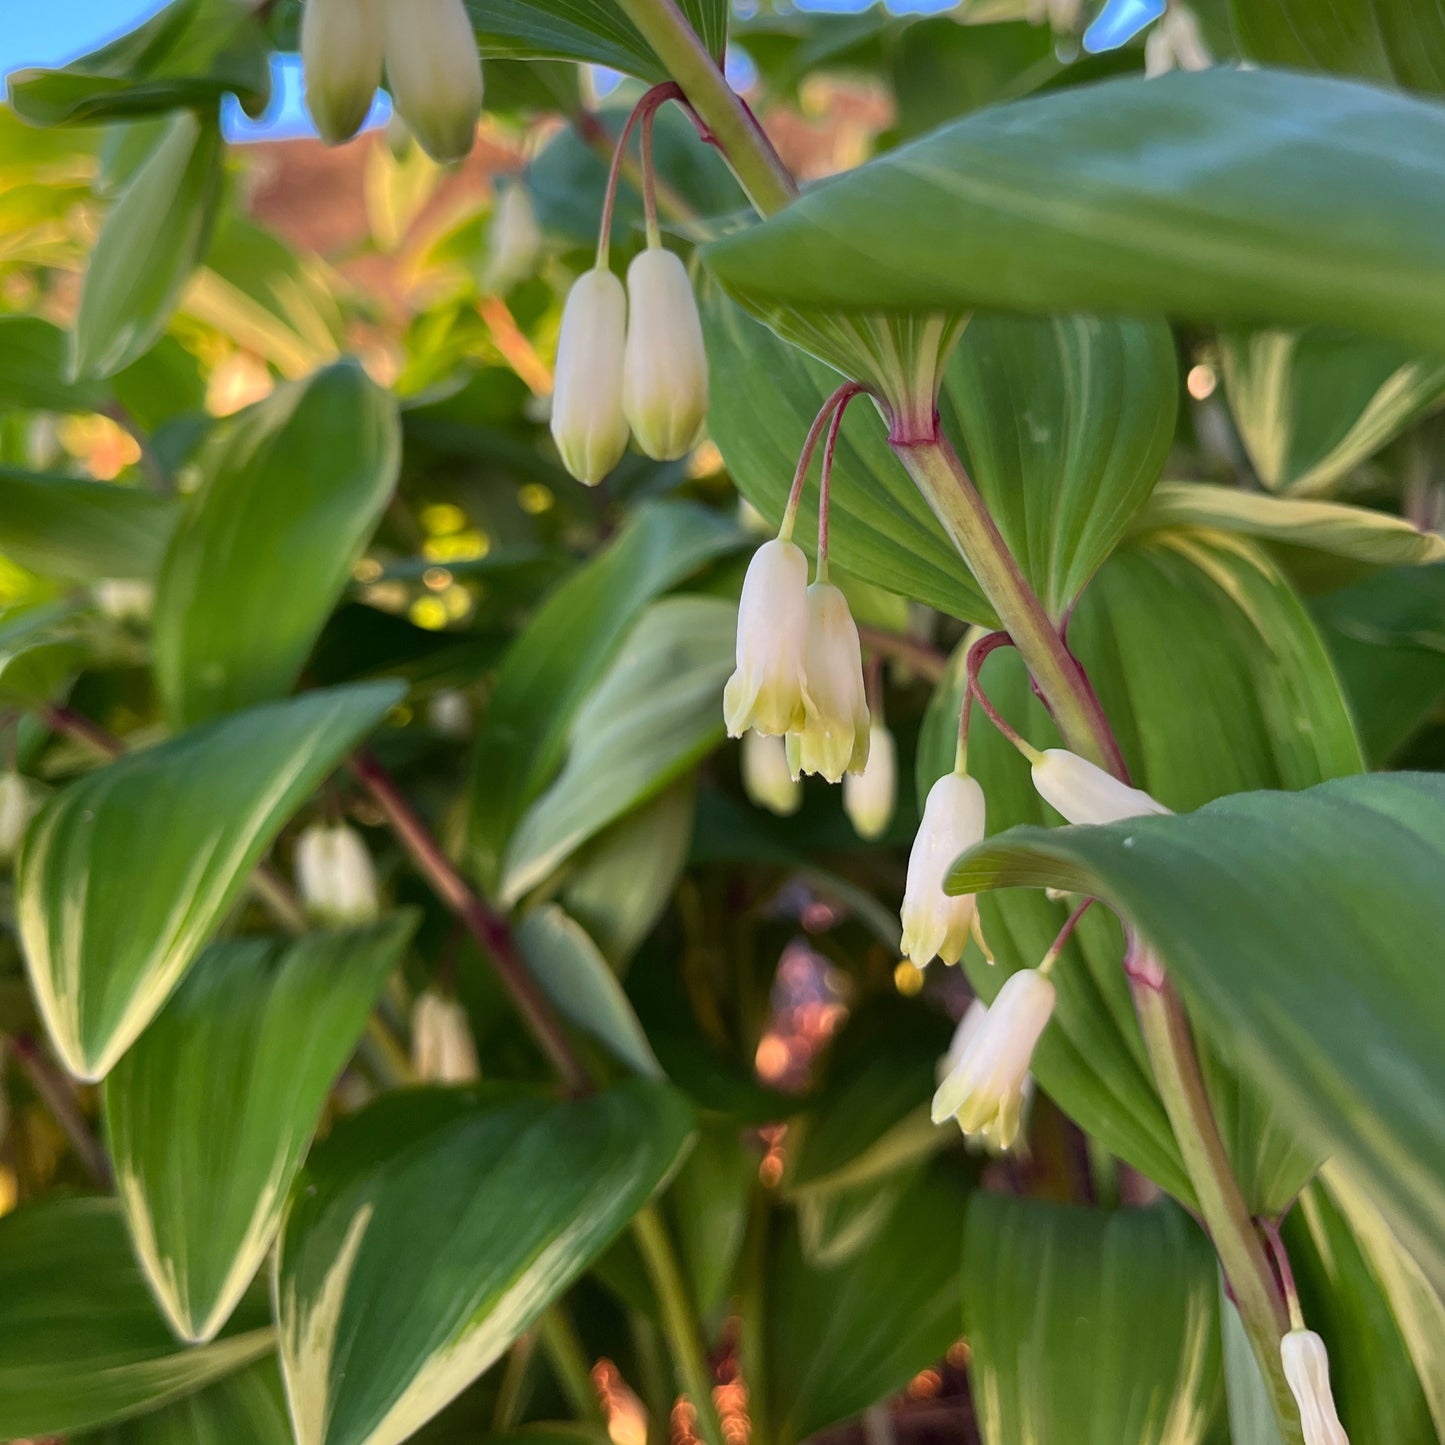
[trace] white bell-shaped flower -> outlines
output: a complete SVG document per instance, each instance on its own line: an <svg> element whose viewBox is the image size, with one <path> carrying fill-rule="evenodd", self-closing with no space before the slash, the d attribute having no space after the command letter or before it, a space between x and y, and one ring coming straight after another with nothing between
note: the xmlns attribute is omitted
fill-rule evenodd
<svg viewBox="0 0 1445 1445"><path fill-rule="evenodd" d="M843 803L845 811L860 837L870 840L876 839L885 833L893 817L897 800L897 749L892 733L881 719L875 716L871 721L867 765L861 773L850 773L843 779Z"/></svg>
<svg viewBox="0 0 1445 1445"><path fill-rule="evenodd" d="M1348 1437L1339 1419L1330 1384L1328 1354L1323 1340L1317 1333L1297 1327L1285 1335L1281 1342L1281 1358L1286 1379L1299 1407L1306 1445L1349 1445Z"/></svg>
<svg viewBox="0 0 1445 1445"><path fill-rule="evenodd" d="M1039 795L1071 824L1100 825L1152 814L1166 814L1170 811L1145 792L1123 783L1101 768L1074 753L1061 749L1052 749L1043 753L1032 768L1033 783Z"/></svg>
<svg viewBox="0 0 1445 1445"><path fill-rule="evenodd" d="M984 1027L989 1010L980 998L974 997L956 1028L946 1055L939 1060L937 1071L937 1082L941 1085L959 1065L972 1044ZM1007 1146L1000 1144L997 1139L981 1133L969 1138L969 1148L981 1148L994 1155L1006 1153L1017 1140L1017 1130ZM1020 1092L1020 1120L1027 1115L1035 1089L1033 1076L1030 1072L1025 1076Z"/></svg>
<svg viewBox="0 0 1445 1445"><path fill-rule="evenodd" d="M866 699L859 635L844 594L832 584L819 581L808 588L808 624L804 668L804 723L787 734L788 761L795 776L811 772L837 784L846 772L861 772L869 761L870 717Z"/></svg>
<svg viewBox="0 0 1445 1445"><path fill-rule="evenodd" d="M965 1134L984 1136L1003 1150L1011 1147L1017 1139L1022 1114L1025 1084L1038 1042L1052 1015L1057 995L1052 983L1040 970L1026 969L1013 974L1005 983L951 1072L939 1087L933 1099L932 1116L935 1125L954 1117Z"/></svg>
<svg viewBox="0 0 1445 1445"><path fill-rule="evenodd" d="M985 835L986 806L983 790L974 778L954 772L939 779L930 790L910 855L902 913L902 953L922 969L936 956L948 964L956 964L963 954L976 913L976 898L972 895L948 896L942 887L952 864L962 853L982 842Z"/></svg>
<svg viewBox="0 0 1445 1445"><path fill-rule="evenodd" d="M768 735L781 736L804 722L803 688L809 627L808 563L803 551L791 542L776 537L759 548L750 562L741 590L736 647L736 669L725 686L724 714L729 737L739 737L750 728Z"/></svg>
<svg viewBox="0 0 1445 1445"><path fill-rule="evenodd" d="M412 1015L412 1063L418 1078L425 1082L443 1084L469 1084L480 1079L480 1067L474 1039L465 1009L456 999L428 989L415 1000Z"/></svg>
<svg viewBox="0 0 1445 1445"><path fill-rule="evenodd" d="M370 111L382 79L384 35L381 0L306 0L302 14L300 41L307 107L323 141L334 146L357 134Z"/></svg>
<svg viewBox="0 0 1445 1445"><path fill-rule="evenodd" d="M473 147L482 107L483 81L478 46L463 0L381 0L385 13L384 41L387 82L396 107L427 154L441 164L463 160Z"/></svg>
<svg viewBox="0 0 1445 1445"><path fill-rule="evenodd" d="M620 279L604 267L595 267L576 280L565 303L557 352L551 430L566 470L585 485L595 486L618 464L627 449L629 430L622 402L622 379L627 327L627 297Z"/></svg>
<svg viewBox="0 0 1445 1445"><path fill-rule="evenodd" d="M686 454L697 438L708 409L708 368L700 318L689 275L679 256L656 245L638 254L629 266L627 283L628 317L624 375L624 412L641 449L654 460L674 460Z"/></svg>
<svg viewBox="0 0 1445 1445"><path fill-rule="evenodd" d="M788 764L784 739L779 735L767 735L751 730L743 735L741 747L741 770L745 792L753 803L779 816L790 816L798 811L802 801L802 785L792 777Z"/></svg>
<svg viewBox="0 0 1445 1445"><path fill-rule="evenodd" d="M298 889L308 912L319 922L337 926L349 926L374 922L380 913L379 893L372 860L360 835L348 825L320 823L305 828L297 840L295 858Z"/></svg>
<svg viewBox="0 0 1445 1445"><path fill-rule="evenodd" d="M39 793L27 779L16 771L0 772L0 863L8 862L17 851L30 821L40 804Z"/></svg>
<svg viewBox="0 0 1445 1445"><path fill-rule="evenodd" d="M533 275L542 246L542 234L527 187L521 181L514 181L503 189L497 198L490 223L488 237L488 257L484 280L487 290L501 294Z"/></svg>

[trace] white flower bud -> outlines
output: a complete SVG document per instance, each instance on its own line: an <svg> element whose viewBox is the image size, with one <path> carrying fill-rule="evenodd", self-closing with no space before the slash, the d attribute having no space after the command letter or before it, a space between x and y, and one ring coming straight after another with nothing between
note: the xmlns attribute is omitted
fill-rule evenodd
<svg viewBox="0 0 1445 1445"><path fill-rule="evenodd" d="M382 0L385 14L384 38L387 81L396 107L427 154L442 164L463 160L472 150L482 106L483 84L478 45L462 0Z"/></svg>
<svg viewBox="0 0 1445 1445"><path fill-rule="evenodd" d="M94 583L92 591L97 605L104 614L119 622L145 622L153 611L155 591L152 583L140 579L103 579Z"/></svg>
<svg viewBox="0 0 1445 1445"><path fill-rule="evenodd" d="M1017 1139L1022 1114L1024 1090L1035 1048L1052 1015L1056 999L1054 985L1037 970L1026 969L1012 975L1005 983L958 1061L933 1097L932 1116L935 1125L954 1117L965 1135L982 1135L1002 1149L1009 1149Z"/></svg>
<svg viewBox="0 0 1445 1445"><path fill-rule="evenodd" d="M357 134L372 107L383 73L383 29L379 0L306 0L302 16L300 44L304 70L306 104L323 140L335 146Z"/></svg>
<svg viewBox="0 0 1445 1445"><path fill-rule="evenodd" d="M11 771L0 774L0 862L8 862L18 849L30 820L40 805L40 797L30 783L20 773Z"/></svg>
<svg viewBox="0 0 1445 1445"><path fill-rule="evenodd" d="M606 268L593 268L575 281L564 308L556 361L551 430L566 470L578 481L595 486L618 464L627 448L629 432L622 402L622 377L627 325L627 301L622 282Z"/></svg>
<svg viewBox="0 0 1445 1445"><path fill-rule="evenodd" d="M778 538L761 545L750 562L741 591L736 646L736 668L724 691L724 714L729 736L740 737L750 727L763 734L781 736L804 721L803 686L809 623L808 563L804 553L793 543Z"/></svg>
<svg viewBox="0 0 1445 1445"><path fill-rule="evenodd" d="M303 831L297 841L295 858L298 888L307 910L317 921L340 927L374 922L381 909L372 860L359 834L347 825L314 824Z"/></svg>
<svg viewBox="0 0 1445 1445"><path fill-rule="evenodd" d="M502 190L495 203L488 234L489 253L484 279L486 290L495 293L504 292L534 274L542 243L542 235L528 190L521 181L514 181Z"/></svg>
<svg viewBox="0 0 1445 1445"><path fill-rule="evenodd" d="M1207 70L1213 63L1213 58L1203 37L1197 18L1189 7L1173 0L1167 11L1151 29L1145 41L1145 77L1154 78L1176 68L1188 71Z"/></svg>
<svg viewBox="0 0 1445 1445"><path fill-rule="evenodd" d="M414 1071L422 1081L443 1084L466 1084L480 1079L480 1066L469 1021L465 1010L457 1000L428 989L415 1000L412 1016L412 1055Z"/></svg>
<svg viewBox="0 0 1445 1445"><path fill-rule="evenodd" d="M1038 794L1071 824L1100 825L1152 814L1169 814L1169 810L1145 792L1123 783L1098 766L1067 750L1051 748L1032 767L1033 782Z"/></svg>
<svg viewBox="0 0 1445 1445"><path fill-rule="evenodd" d="M956 857L984 840L986 811L983 789L973 777L950 772L933 785L926 799L922 821L911 850L902 913L901 951L918 967L925 967L936 955L948 964L956 964L964 952L976 911L976 898L972 895L952 897L944 893L943 884Z"/></svg>
<svg viewBox="0 0 1445 1445"><path fill-rule="evenodd" d="M804 720L801 727L787 733L788 760L795 775L813 772L836 784L846 772L861 772L868 762L870 718L866 700L859 635L843 592L827 582L815 582L808 590L808 626L804 668Z"/></svg>
<svg viewBox="0 0 1445 1445"><path fill-rule="evenodd" d="M876 717L871 720L867 765L861 773L850 773L843 779L843 803L845 811L860 837L872 840L884 835L893 817L897 798L897 757L895 740L884 722Z"/></svg>
<svg viewBox="0 0 1445 1445"><path fill-rule="evenodd" d="M1285 1335L1281 1343L1281 1359L1286 1379L1299 1407L1306 1445L1349 1445L1348 1437L1339 1419L1331 1390L1326 1345L1318 1334L1304 1329L1294 1329Z"/></svg>
<svg viewBox="0 0 1445 1445"><path fill-rule="evenodd" d="M781 736L749 731L743 735L741 765L744 788L749 798L755 805L766 809L779 816L790 816L798 811L802 801L802 786L792 776L787 760L785 744Z"/></svg>
<svg viewBox="0 0 1445 1445"><path fill-rule="evenodd" d="M654 460L672 460L684 456L696 439L708 409L708 370L700 318L687 270L677 254L654 246L637 255L629 267L627 289L629 310L624 373L624 412L641 449Z"/></svg>

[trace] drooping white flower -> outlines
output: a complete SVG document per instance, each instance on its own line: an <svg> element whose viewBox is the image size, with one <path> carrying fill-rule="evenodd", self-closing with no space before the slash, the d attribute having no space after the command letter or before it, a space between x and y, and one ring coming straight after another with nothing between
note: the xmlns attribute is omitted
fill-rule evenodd
<svg viewBox="0 0 1445 1445"><path fill-rule="evenodd" d="M482 106L483 82L477 41L462 0L381 0L384 10L384 42L387 82L397 109L426 153L441 164L465 159L473 147Z"/></svg>
<svg viewBox="0 0 1445 1445"><path fill-rule="evenodd" d="M456 999L428 989L415 1000L412 1015L412 1061L416 1074L422 1081L443 1084L466 1084L480 1079L480 1067L474 1040L466 1011Z"/></svg>
<svg viewBox="0 0 1445 1445"><path fill-rule="evenodd" d="M767 735L751 730L743 734L741 765L744 788L751 802L779 816L789 816L796 813L802 802L802 786L792 776L787 760L785 743L781 735Z"/></svg>
<svg viewBox="0 0 1445 1445"><path fill-rule="evenodd" d="M948 1051L939 1061L937 1071L937 1082L941 1085L962 1061L968 1050L983 1028L989 1011L982 999L975 997L970 1003L954 1032ZM980 1146L995 1154L1006 1152L1016 1141L1016 1135L1006 1147L993 1137L981 1133L971 1138L970 1146ZM1035 1088L1033 1076L1029 1072L1021 1085L1020 1118L1027 1114Z"/></svg>
<svg viewBox="0 0 1445 1445"><path fill-rule="evenodd" d="M14 771L0 772L0 863L8 862L18 849L30 820L40 805L39 794L26 778Z"/></svg>
<svg viewBox="0 0 1445 1445"><path fill-rule="evenodd" d="M1145 43L1145 77L1154 78L1174 69L1193 71L1208 69L1213 63L1213 58L1204 39L1197 19L1190 6L1171 0L1169 8L1148 33Z"/></svg>
<svg viewBox="0 0 1445 1445"><path fill-rule="evenodd" d="M143 579L99 579L93 585L92 591L97 605L104 614L120 622L146 622L154 609L155 585Z"/></svg>
<svg viewBox="0 0 1445 1445"><path fill-rule="evenodd" d="M954 1117L965 1134L985 1136L1003 1150L1011 1147L1019 1134L1025 1087L1035 1049L1051 1017L1056 999L1054 984L1038 970L1027 969L1013 974L1005 983L960 1058L933 1097L932 1116L935 1125Z"/></svg>
<svg viewBox="0 0 1445 1445"><path fill-rule="evenodd" d="M542 235L527 187L518 180L503 189L497 198L489 226L488 258L484 280L487 290L497 293L504 292L533 275L542 244Z"/></svg>
<svg viewBox="0 0 1445 1445"><path fill-rule="evenodd" d="M954 772L939 779L928 793L921 824L910 854L902 913L902 952L920 969L939 956L948 964L956 964L964 952L976 911L974 895L951 897L942 890L947 873L958 856L984 840L986 808L983 790L974 778Z"/></svg>
<svg viewBox="0 0 1445 1445"><path fill-rule="evenodd" d="M1050 749L1032 767L1033 782L1038 794L1071 824L1100 825L1151 814L1168 814L1169 810L1142 790L1131 787L1082 757L1063 749Z"/></svg>
<svg viewBox="0 0 1445 1445"><path fill-rule="evenodd" d="M846 772L861 772L867 764L870 738L870 717L866 699L859 635L844 594L829 582L815 582L807 591L808 618L803 687L804 720L787 735L788 760L795 777L804 773L817 774L836 784Z"/></svg>
<svg viewBox="0 0 1445 1445"><path fill-rule="evenodd" d="M845 811L860 837L871 841L883 835L892 820L897 800L897 752L893 735L881 718L875 716L871 721L867 765L861 773L850 773L843 779L843 803Z"/></svg>
<svg viewBox="0 0 1445 1445"><path fill-rule="evenodd" d="M1297 1327L1285 1335L1281 1342L1281 1358L1286 1379L1299 1407L1306 1445L1349 1445L1348 1437L1339 1419L1330 1385L1328 1356L1325 1344L1317 1333Z"/></svg>
<svg viewBox="0 0 1445 1445"><path fill-rule="evenodd" d="M339 927L374 922L380 911L379 891L371 858L360 835L347 825L318 823L305 828L297 840L295 859L298 889L309 913L318 921Z"/></svg>
<svg viewBox="0 0 1445 1445"><path fill-rule="evenodd" d="M577 480L595 486L619 463L627 448L629 429L622 402L622 377L627 325L627 299L622 283L609 269L595 266L575 281L565 304L557 352L551 430L566 470Z"/></svg>
<svg viewBox="0 0 1445 1445"><path fill-rule="evenodd" d="M793 543L776 537L759 548L750 562L741 591L736 648L736 667L724 691L724 714L729 736L739 737L750 728L764 734L781 736L804 722L803 691L809 624L808 564L804 553Z"/></svg>
<svg viewBox="0 0 1445 1445"><path fill-rule="evenodd" d="M708 409L708 369L699 312L685 265L677 255L660 247L648 247L634 258L627 273L628 319L624 375L624 412L641 449L654 460L674 460L686 454L696 439Z"/></svg>
<svg viewBox="0 0 1445 1445"><path fill-rule="evenodd" d="M300 40L307 107L324 142L335 146L356 135L370 111L382 79L384 34L380 0L307 0L303 9Z"/></svg>

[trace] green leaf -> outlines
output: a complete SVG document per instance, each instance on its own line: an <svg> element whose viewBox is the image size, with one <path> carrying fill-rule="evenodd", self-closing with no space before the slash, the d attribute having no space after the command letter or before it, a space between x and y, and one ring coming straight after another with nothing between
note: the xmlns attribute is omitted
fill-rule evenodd
<svg viewBox="0 0 1445 1445"><path fill-rule="evenodd" d="M1318 1180L1304 1191L1286 1223L1284 1236L1308 1325L1325 1338L1331 1360L1339 1362L1332 1372L1333 1392L1345 1430L1356 1439L1429 1440L1434 1432L1425 1395L1388 1300L1359 1239L1341 1209Z"/></svg>
<svg viewBox="0 0 1445 1445"><path fill-rule="evenodd" d="M1302 585L1318 579L1337 586L1344 573L1445 561L1445 537L1418 528L1402 518L1372 509L1331 502L1275 497L1227 486L1167 481L1158 485L1133 526L1138 533L1183 527L1238 534L1264 542Z"/></svg>
<svg viewBox="0 0 1445 1445"><path fill-rule="evenodd" d="M553 592L533 616L502 662L478 736L472 769L468 841L474 865L489 884L496 881L502 853L522 813L551 780L563 758L574 715L607 670L637 618L653 599L739 544L738 531L715 514L684 503L648 503L638 509L621 535Z"/></svg>
<svg viewBox="0 0 1445 1445"><path fill-rule="evenodd" d="M735 1271L743 1248L758 1165L757 1153L744 1141L736 1120L701 1121L695 1146L679 1170L666 1199L700 1314L705 1318L725 1308L731 1295Z"/></svg>
<svg viewBox="0 0 1445 1445"><path fill-rule="evenodd" d="M1428 567L1397 569L1380 573L1314 601L1313 610L1342 677L1368 758L1382 765L1401 750L1435 712L1445 692L1445 563Z"/></svg>
<svg viewBox="0 0 1445 1445"><path fill-rule="evenodd" d="M168 549L159 579L154 630L155 675L175 724L189 725L284 694L292 687L393 492L400 464L400 437L394 399L371 382L359 365L347 362L319 371L305 382L285 386L221 426L205 456L203 489L182 521Z"/></svg>
<svg viewBox="0 0 1445 1445"><path fill-rule="evenodd" d="M259 113L270 97L269 56L262 29L249 9L227 0L177 0L148 22L60 70L24 70L9 77L9 103L21 117L34 125L85 124L142 116L177 109L214 107L227 92L236 93L249 113Z"/></svg>
<svg viewBox="0 0 1445 1445"><path fill-rule="evenodd" d="M1231 1445L1283 1445L1269 1390L1237 1311L1231 1306L1221 1277L1219 1314L1221 1325L1222 1349Z"/></svg>
<svg viewBox="0 0 1445 1445"><path fill-rule="evenodd" d="M153 579L167 544L182 514L181 502L136 488L0 468L0 549L8 558L42 575L89 583L101 578Z"/></svg>
<svg viewBox="0 0 1445 1445"><path fill-rule="evenodd" d="M387 1097L343 1125L316 1151L301 1177L280 1240L276 1285L283 1359L298 1445L398 1445L470 1383L583 1271L676 1167L690 1138L691 1115L680 1097L662 1085L637 1080L585 1099L556 1103L508 1089L410 1091Z"/></svg>
<svg viewBox="0 0 1445 1445"><path fill-rule="evenodd" d="M72 1073L92 1081L105 1075L156 1014L245 887L248 875L283 824L399 697L400 688L380 683L314 693L247 711L115 761L58 791L32 823L17 863L17 912L32 988L55 1045Z"/></svg>
<svg viewBox="0 0 1445 1445"><path fill-rule="evenodd" d="M158 1314L127 1239L118 1203L108 1198L52 1200L25 1207L0 1221L0 1436L10 1440L78 1431L156 1408L243 1368L274 1349L274 1331L252 1317L244 1330L198 1349L179 1346Z"/></svg>
<svg viewBox="0 0 1445 1445"><path fill-rule="evenodd" d="M575 716L566 766L521 821L505 856L500 893L505 902L514 903L543 881L584 842L683 775L724 740L721 691L733 668L737 620L736 604L716 597L682 596L656 601L633 627L613 665Z"/></svg>
<svg viewBox="0 0 1445 1445"><path fill-rule="evenodd" d="M1206 1239L1179 1209L1169 1205L1114 1214L981 1193L973 1198L967 1219L962 1278L965 1323L971 1347L970 1381L987 1445L1202 1445L1216 1408L1220 1377L1216 1268Z"/></svg>
<svg viewBox="0 0 1445 1445"><path fill-rule="evenodd" d="M60 639L23 643L13 646L0 645L0 701L32 707L57 700L88 658L89 649L80 640Z"/></svg>
<svg viewBox="0 0 1445 1445"><path fill-rule="evenodd" d="M1437 9L1403 0L1341 0L1324 6L1305 0L1229 0L1230 17L1243 56L1255 61L1313 70L1325 70L1382 81L1393 80L1405 88L1436 92L1445 91L1445 20Z"/></svg>
<svg viewBox="0 0 1445 1445"><path fill-rule="evenodd" d="M687 859L694 828L697 789L694 777L685 777L607 829L580 851L561 895L568 911L579 921L613 965L620 972L665 912Z"/></svg>
<svg viewBox="0 0 1445 1445"><path fill-rule="evenodd" d="M10 409L68 412L98 412L106 402L106 388L99 382L69 379L68 335L49 322L34 316L0 315L0 410Z"/></svg>
<svg viewBox="0 0 1445 1445"><path fill-rule="evenodd" d="M516 941L530 972L559 1011L578 1027L594 1036L614 1055L640 1075L660 1080L664 1074L629 1000L602 954L583 928L556 904L546 904L526 917L516 931Z"/></svg>
<svg viewBox="0 0 1445 1445"><path fill-rule="evenodd" d="M1096 829L1021 829L991 840L959 863L950 882L960 888L1057 885L1103 897L1149 938L1220 1046L1305 1141L1336 1156L1438 1286L1445 1281L1445 1015L1434 964L1445 917L1438 879L1445 862L1445 779L1426 773L1344 778L1297 794L1261 792L1226 798L1183 816L1148 818Z"/></svg>
<svg viewBox="0 0 1445 1445"><path fill-rule="evenodd" d="M315 934L289 942L257 938L218 943L204 953L167 1006L110 1074L103 1091L107 1134L120 1194L137 1252L157 1297L180 1337L207 1341L218 1332L258 1271L279 1225L290 1184L301 1166L333 1083L353 1051L386 976L396 967L416 921L407 915L372 930Z"/></svg>
<svg viewBox="0 0 1445 1445"><path fill-rule="evenodd" d="M671 79L670 74L615 0L598 0L581 7L572 0L466 0L484 55L523 58L555 58L604 64L654 82ZM725 0L679 0L678 6L712 55L721 58L727 34L728 5Z"/></svg>
<svg viewBox="0 0 1445 1445"><path fill-rule="evenodd" d="M941 409L947 432L959 440L962 458L1025 575L1053 617L1061 618L1125 532L1161 474L1175 433L1177 370L1173 338L1164 323L1072 317L1041 319L983 314L973 317L947 370Z"/></svg>
<svg viewBox="0 0 1445 1445"><path fill-rule="evenodd" d="M1445 319L1445 108L1352 83L1286 72L1217 70L1067 89L981 112L811 190L769 221L706 247L706 263L727 288L753 305L853 311L988 306L1039 312L1163 312L1207 320L1287 323L1334 322L1425 348L1439 347Z"/></svg>
<svg viewBox="0 0 1445 1445"><path fill-rule="evenodd" d="M1343 1214L1387 1300L1426 1397L1437 1435L1445 1436L1445 1297L1428 1282L1418 1264L1403 1248L1381 1215L1346 1174L1327 1164L1323 1177L1330 1198Z"/></svg>
<svg viewBox="0 0 1445 1445"><path fill-rule="evenodd" d="M1257 476L1268 489L1312 496L1325 494L1419 418L1445 402L1445 359L1327 325L1294 330L1226 331L1219 336L1222 368L1232 414Z"/></svg>
<svg viewBox="0 0 1445 1445"><path fill-rule="evenodd" d="M274 1360L267 1360L162 1409L131 1420L78 1441L76 1445L291 1445L292 1437L281 1378Z"/></svg>
<svg viewBox="0 0 1445 1445"><path fill-rule="evenodd" d="M92 252L82 292L72 354L72 373L81 378L110 376L138 358L160 338L188 280L204 254L221 193L223 144L217 126L186 110L176 115L159 144L132 178L111 211Z"/></svg>
<svg viewBox="0 0 1445 1445"><path fill-rule="evenodd" d="M791 1445L840 1420L848 1419L900 1389L920 1370L938 1360L959 1336L958 1252L966 1196L955 1180L941 1171L917 1178L896 1202L886 1222L866 1245L841 1265L827 1270L808 1263L795 1228L784 1229L771 1257L760 1358L746 1372L767 1439Z"/></svg>
<svg viewBox="0 0 1445 1445"><path fill-rule="evenodd" d="M1243 540L1177 532L1130 544L1116 552L1082 598L1070 622L1069 644L1089 673L1137 783L1176 811L1193 808L1224 794L1265 787L1301 788L1360 767L1358 748L1327 656L1296 596L1263 555ZM1122 965L1123 939L1114 921L1098 908L1084 919L1058 970L1059 1010L1038 1051L1035 1072L1049 1094L1108 1149L1143 1170L1186 1204L1193 1198L1157 1097ZM1220 1125L1252 1210L1281 1212L1318 1166L1318 1155L1206 1050ZM995 969L965 959L973 983L987 1001L1016 968L1037 966L1073 906L1035 894L1013 893L982 900L983 932L999 962ZM1033 789L1027 765L996 731L980 723L972 729L969 763L987 794L990 831L1056 819ZM989 696L1036 747L1054 746L1057 736L1015 653L999 652L986 662L981 679Z"/></svg>

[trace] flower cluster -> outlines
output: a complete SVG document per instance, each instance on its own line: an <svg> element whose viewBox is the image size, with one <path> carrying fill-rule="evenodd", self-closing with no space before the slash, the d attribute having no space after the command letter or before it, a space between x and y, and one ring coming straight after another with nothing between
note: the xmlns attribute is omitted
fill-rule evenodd
<svg viewBox="0 0 1445 1445"><path fill-rule="evenodd" d="M563 462L570 474L587 485L597 485L621 460L632 434L646 455L658 461L678 459L693 446L708 408L708 371L700 319L689 276L681 259L660 245L650 245L630 263L625 291L619 278L603 263L588 271L573 285L565 305L557 355L551 429Z"/></svg>
<svg viewBox="0 0 1445 1445"><path fill-rule="evenodd" d="M767 736L785 736L788 767L794 780L804 773L815 773L837 783L846 772L862 773L868 763L871 729L863 676L860 639L846 599L840 590L822 578L809 585L807 559L798 546L780 536L760 547L749 566L741 593L735 669L724 690L724 717L730 737L740 737L750 729Z"/></svg>
<svg viewBox="0 0 1445 1445"><path fill-rule="evenodd" d="M384 74L396 109L424 150L439 163L459 161L471 151L482 106L483 85L478 46L462 0L306 0L300 29L308 108L324 141L336 145L354 136L366 119Z"/></svg>

